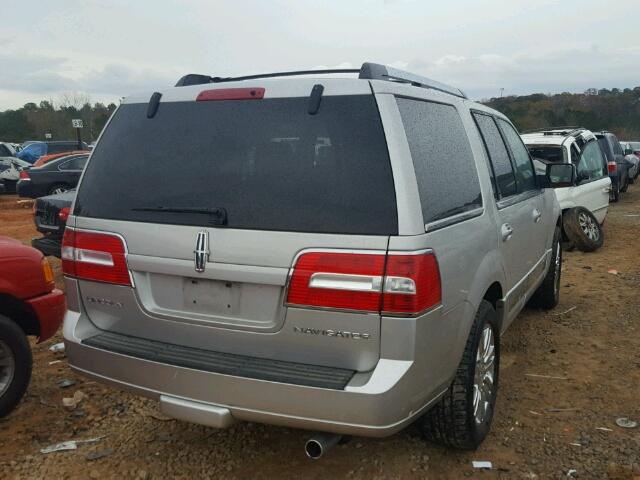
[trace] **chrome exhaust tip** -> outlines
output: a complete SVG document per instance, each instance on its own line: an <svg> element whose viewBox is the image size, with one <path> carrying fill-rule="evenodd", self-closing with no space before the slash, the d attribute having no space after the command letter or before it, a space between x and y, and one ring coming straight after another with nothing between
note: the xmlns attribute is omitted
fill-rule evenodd
<svg viewBox="0 0 640 480"><path fill-rule="evenodd" d="M308 458L315 460L319 459L330 449L338 443L339 443L342 437L341 435L326 433L317 433L307 440L305 444L305 452Z"/></svg>

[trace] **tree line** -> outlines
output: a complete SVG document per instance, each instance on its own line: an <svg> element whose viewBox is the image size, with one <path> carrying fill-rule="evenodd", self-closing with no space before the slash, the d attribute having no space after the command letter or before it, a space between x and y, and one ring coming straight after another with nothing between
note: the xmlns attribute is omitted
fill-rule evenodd
<svg viewBox="0 0 640 480"><path fill-rule="evenodd" d="M620 140L640 140L640 86L632 89L591 89L582 94L566 93L550 95L541 93L522 96L511 96L482 100L485 104L507 115L521 131L558 126L582 126L591 130L609 130L616 134ZM63 95L56 106L52 100L44 100L39 103L28 103L18 109L0 112L0 141L21 143L27 140L44 140L49 133L52 140L66 140L75 139L75 133L70 120L79 118L83 120L84 126L82 133L83 140L90 142L97 138L110 116L116 108L116 104L91 103L89 97L81 94Z"/></svg>
<svg viewBox="0 0 640 480"><path fill-rule="evenodd" d="M19 143L29 140L44 140L50 137L51 140L75 140L77 135L72 125L72 119L83 119L83 127L81 131L82 140L88 142L96 140L107 121L116 108L116 104L91 103L89 97L80 94L64 95L56 105L52 100L42 100L38 104L31 102L18 109L12 109L0 112L0 141Z"/></svg>
<svg viewBox="0 0 640 480"><path fill-rule="evenodd" d="M614 133L621 140L640 141L640 86L632 89L591 89L581 94L564 93L552 95L542 94L535 94L523 96L511 96L500 98L493 98L483 101L486 105L499 111L508 116L521 131L558 126L581 126L593 131L608 130Z"/></svg>

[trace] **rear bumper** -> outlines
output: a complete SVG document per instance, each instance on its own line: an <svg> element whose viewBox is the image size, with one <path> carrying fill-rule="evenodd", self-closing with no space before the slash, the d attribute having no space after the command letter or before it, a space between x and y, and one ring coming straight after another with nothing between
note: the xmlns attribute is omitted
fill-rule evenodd
<svg viewBox="0 0 640 480"><path fill-rule="evenodd" d="M65 297L63 292L59 289L55 289L46 295L39 296L26 301L32 307L38 318L40 328L39 343L54 335L62 323L66 308Z"/></svg>
<svg viewBox="0 0 640 480"><path fill-rule="evenodd" d="M32 180L19 180L16 185L16 191L20 197L24 197L35 198L37 195L34 194L35 189L31 181Z"/></svg>
<svg viewBox="0 0 640 480"><path fill-rule="evenodd" d="M44 237L31 239L31 246L35 248L41 252L46 256L54 256L60 259L61 253L61 239L53 237L48 237Z"/></svg>
<svg viewBox="0 0 640 480"><path fill-rule="evenodd" d="M243 377L168 364L90 346L84 340L100 333L85 316L70 310L66 315L64 330L66 351L71 368L80 373L117 387L158 400L164 412L179 419L217 427L225 427L237 420L249 421L350 435L382 437L395 433L409 424L433 404L446 389L446 384L428 389L414 362L405 360L380 359L374 370L366 373L356 373L343 389L330 389Z"/></svg>

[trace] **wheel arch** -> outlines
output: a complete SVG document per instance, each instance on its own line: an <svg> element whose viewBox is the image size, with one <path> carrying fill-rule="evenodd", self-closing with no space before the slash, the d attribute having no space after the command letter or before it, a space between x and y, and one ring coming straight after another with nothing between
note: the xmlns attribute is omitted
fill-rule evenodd
<svg viewBox="0 0 640 480"><path fill-rule="evenodd" d="M492 250L489 254L485 256L478 269L471 284L472 288L469 294L469 300L473 307L473 316L478 309L482 300L487 300L493 306L496 311L499 325L502 327L504 320L504 312L502 306L502 301L507 290L506 276L504 268L504 264L502 256L497 250ZM466 332L468 336L471 325L470 323Z"/></svg>
<svg viewBox="0 0 640 480"><path fill-rule="evenodd" d="M19 326L26 335L32 335L39 336L40 332L40 325L37 316L31 307L18 299L8 294L0 293L0 314L9 318Z"/></svg>

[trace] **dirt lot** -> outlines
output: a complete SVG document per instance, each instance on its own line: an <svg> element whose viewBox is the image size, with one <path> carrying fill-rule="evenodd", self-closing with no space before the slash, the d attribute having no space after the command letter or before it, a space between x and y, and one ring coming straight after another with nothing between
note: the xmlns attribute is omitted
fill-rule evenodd
<svg viewBox="0 0 640 480"><path fill-rule="evenodd" d="M640 479L640 428L624 429L614 424L617 417L629 417L640 422L640 264L640 186L633 187L618 204L613 204L605 225L605 247L594 253L567 252L564 259L561 304L552 312L524 311L504 337L500 393L492 433L477 452L452 452L424 442L413 427L386 440L356 438L336 448L318 462L307 461L302 450L306 432L253 424L240 424L223 431L175 421L159 414L155 403L83 379L70 371L63 354L49 352L49 346L61 340L61 334L34 349L34 373L29 390L19 409L0 422L0 478L418 478L585 478ZM0 233L27 242L35 235L29 203L18 203L16 196L0 196ZM75 451L41 454L39 449L60 441L104 437L96 443L84 443ZM61 399L81 390L86 396L73 411L63 407ZM471 460L489 460L494 464L491 471L473 470ZM69 378L77 383L63 390L56 383ZM60 265L53 259L59 280Z"/></svg>

